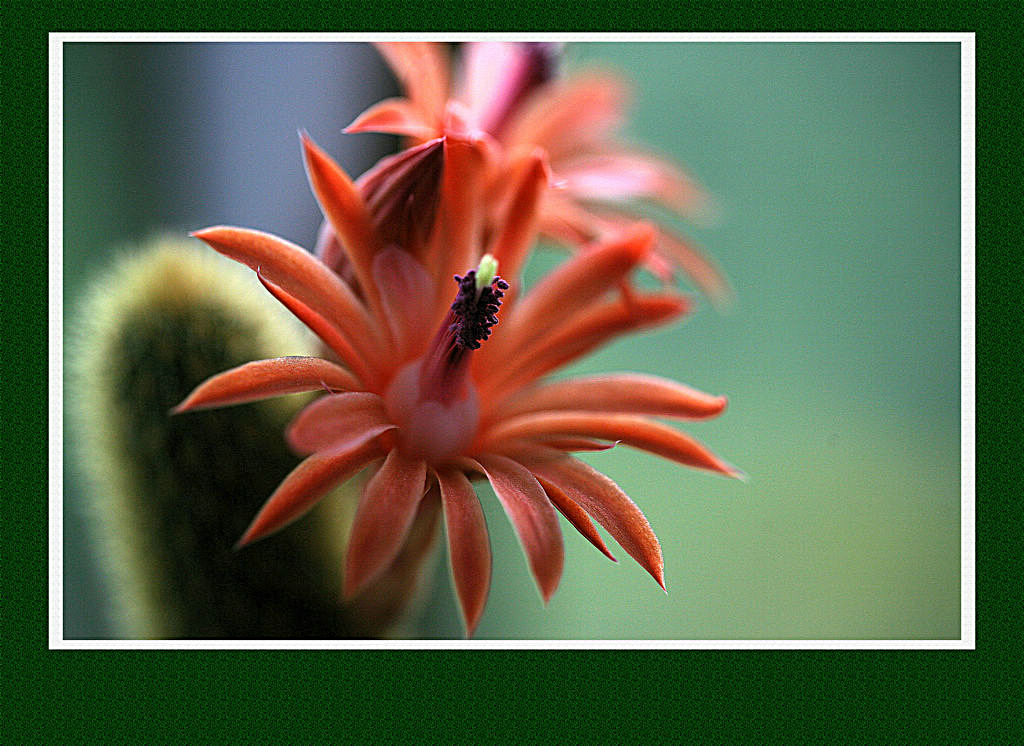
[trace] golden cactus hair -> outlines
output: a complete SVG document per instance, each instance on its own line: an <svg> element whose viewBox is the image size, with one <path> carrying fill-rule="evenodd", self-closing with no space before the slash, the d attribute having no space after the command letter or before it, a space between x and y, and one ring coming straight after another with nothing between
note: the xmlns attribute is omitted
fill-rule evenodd
<svg viewBox="0 0 1024 746"><path fill-rule="evenodd" d="M353 632L339 604L340 575L346 530L337 499L317 510L308 528L298 525L242 553L230 550L255 510L296 460L279 435L283 424L302 402L302 397L289 397L232 409L171 417L169 411L191 387L213 372L257 358L310 353L312 338L274 303L265 301L249 273L189 241L163 238L120 258L96 281L69 326L69 372L65 399L71 445L88 489L85 510L112 595L115 635L129 637L345 637Z"/></svg>

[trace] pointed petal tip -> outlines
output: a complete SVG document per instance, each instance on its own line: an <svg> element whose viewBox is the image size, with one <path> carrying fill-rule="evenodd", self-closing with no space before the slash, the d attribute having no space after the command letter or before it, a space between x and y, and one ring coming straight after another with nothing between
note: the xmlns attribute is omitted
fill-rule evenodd
<svg viewBox="0 0 1024 746"><path fill-rule="evenodd" d="M463 618L465 629L465 639L471 639L474 635L477 628L482 617L482 609L475 619L470 620Z"/></svg>
<svg viewBox="0 0 1024 746"><path fill-rule="evenodd" d="M305 129L299 129L299 135L301 144L303 151L303 159L306 166L307 170L313 166L312 161L315 159L319 161L328 158L327 154L319 146Z"/></svg>
<svg viewBox="0 0 1024 746"><path fill-rule="evenodd" d="M736 311L738 302L734 291L728 284L721 287L714 288L708 291L708 297L711 304L716 311L723 314L731 314Z"/></svg>
<svg viewBox="0 0 1024 746"><path fill-rule="evenodd" d="M317 149L318 147L308 132L305 128L298 128L297 133L299 137L301 146L303 151L304 163L308 160L311 149Z"/></svg>
<svg viewBox="0 0 1024 746"><path fill-rule="evenodd" d="M232 548L232 551L236 552L244 548L253 542L255 538L253 535L253 526L251 525L246 531L235 543Z"/></svg>
<svg viewBox="0 0 1024 746"><path fill-rule="evenodd" d="M562 577L563 567L559 567L557 574L552 577L546 578L544 582L538 581L537 586L541 594L543 605L547 607L552 597L558 588ZM561 540L561 532L559 532L559 537Z"/></svg>
<svg viewBox="0 0 1024 746"><path fill-rule="evenodd" d="M606 244L607 249L626 255L633 264L637 264L650 254L654 247L658 235L654 226L643 222L638 222L625 228L614 238Z"/></svg>
<svg viewBox="0 0 1024 746"><path fill-rule="evenodd" d="M530 168L535 173L542 172L549 186L554 186L555 184L550 165L550 159L546 150L540 147L535 147L529 152Z"/></svg>
<svg viewBox="0 0 1024 746"><path fill-rule="evenodd" d="M420 111L408 99L392 98L378 102L362 112L342 130L344 134L381 133L411 137L417 139L428 139L437 135L438 127L425 118Z"/></svg>
<svg viewBox="0 0 1024 746"><path fill-rule="evenodd" d="M238 551L259 540L275 532L280 526L269 527L260 524L261 515L259 512L247 528L243 535L237 540L233 546L233 551Z"/></svg>
<svg viewBox="0 0 1024 746"><path fill-rule="evenodd" d="M218 251L222 251L214 244L219 241L226 241L240 232L244 233L248 229L240 229L236 227L221 225L215 225L189 232L189 236L205 242Z"/></svg>
<svg viewBox="0 0 1024 746"><path fill-rule="evenodd" d="M722 465L725 467L727 476L737 479L742 482L747 483L750 481L750 476L743 470L727 462L721 461Z"/></svg>
<svg viewBox="0 0 1024 746"><path fill-rule="evenodd" d="M220 406L216 403L208 404L205 405L201 402L197 404L196 390L195 390L179 403L168 410L168 415L173 416L194 411L213 408Z"/></svg>

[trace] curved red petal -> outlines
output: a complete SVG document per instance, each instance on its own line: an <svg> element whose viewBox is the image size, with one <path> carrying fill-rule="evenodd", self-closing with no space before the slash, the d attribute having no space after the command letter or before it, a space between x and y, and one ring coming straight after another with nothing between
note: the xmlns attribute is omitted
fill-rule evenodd
<svg viewBox="0 0 1024 746"><path fill-rule="evenodd" d="M380 469L365 486L355 517L348 545L345 570L344 591L346 598L351 598L389 566L400 550L416 514L417 507L425 492L426 467L422 460L410 460L401 455L397 449L392 449Z"/></svg>
<svg viewBox="0 0 1024 746"><path fill-rule="evenodd" d="M545 603L555 591L560 580L564 561L564 552L561 533L556 513L543 489L534 476L522 465L506 457L492 454L479 456L476 460L487 477L513 525L528 559L533 574Z"/></svg>
<svg viewBox="0 0 1024 746"><path fill-rule="evenodd" d="M634 295L628 304L621 296L594 306L561 323L556 321L549 325L546 335L533 343L515 351L513 356L502 358L488 358L480 354L489 352L487 347L481 348L473 362L474 370L480 372L475 377L482 394L481 401L499 403L503 391L520 389L532 381L605 344L618 335L668 322L687 312L690 306L686 298L670 293L644 295Z"/></svg>
<svg viewBox="0 0 1024 746"><path fill-rule="evenodd" d="M579 199L605 201L627 201L639 198L654 200L683 214L693 214L706 200L706 196L693 180L669 163L653 155L617 148L605 147L600 150L561 162L559 166L558 175L568 191Z"/></svg>
<svg viewBox="0 0 1024 746"><path fill-rule="evenodd" d="M543 412L519 417L497 423L484 434L482 441L484 445L509 440L551 435L578 436L620 441L624 444L647 451L692 467L714 471L731 477L742 477L742 472L721 460L695 439L668 426L639 416L598 413L583 413Z"/></svg>
<svg viewBox="0 0 1024 746"><path fill-rule="evenodd" d="M606 556L613 561L617 561L610 552L585 511L562 490L553 483L542 478L534 470L534 475L543 488L552 503L573 526L581 534Z"/></svg>
<svg viewBox="0 0 1024 746"><path fill-rule="evenodd" d="M324 214L331 224L339 241L351 260L353 270L361 288L369 300L371 307L376 308L377 290L372 281L372 260L380 245L371 217L357 187L336 162L305 133L301 133L301 137L307 172L311 186Z"/></svg>
<svg viewBox="0 0 1024 746"><path fill-rule="evenodd" d="M428 121L439 123L449 91L448 60L442 44L435 42L379 42L375 45L399 80L409 98Z"/></svg>
<svg viewBox="0 0 1024 746"><path fill-rule="evenodd" d="M706 256L688 241L669 231L662 229L659 233L656 246L657 252L667 258L671 264L678 267L715 303L720 307L728 306L732 299L733 291L724 274L710 257Z"/></svg>
<svg viewBox="0 0 1024 746"><path fill-rule="evenodd" d="M481 144L475 141L448 136L445 140L445 158L440 211L438 225L423 261L432 277L446 280L437 284L436 308L433 318L439 318L451 303L453 296L452 286L446 284L447 279L457 274L463 274L478 263L483 228L482 191L487 164Z"/></svg>
<svg viewBox="0 0 1024 746"><path fill-rule="evenodd" d="M440 527L441 501L439 489L433 485L420 501L407 536L393 562L371 582L364 586L359 595L345 603L346 613L358 622L358 629L363 630L362 634L379 635L402 618L402 611L414 603L418 590L430 573L424 571Z"/></svg>
<svg viewBox="0 0 1024 746"><path fill-rule="evenodd" d="M280 287L263 278L261 271L257 270L257 278L266 290L324 342L364 383L371 381L375 378L367 360L356 350L342 332L333 324L293 296L287 293Z"/></svg>
<svg viewBox="0 0 1024 746"><path fill-rule="evenodd" d="M380 447L376 443L363 441L358 443L350 443L344 448L320 452L302 461L284 480L266 502L236 546L240 548L279 530L300 517L313 507L328 491L356 473L373 460L381 455Z"/></svg>
<svg viewBox="0 0 1024 746"><path fill-rule="evenodd" d="M335 449L350 441L364 441L395 427L387 418L382 398L376 394L365 392L351 392L322 396L307 406L293 419L286 432L288 443L298 453L310 453L326 449Z"/></svg>
<svg viewBox="0 0 1024 746"><path fill-rule="evenodd" d="M556 242L573 247L581 247L594 240L601 234L603 225L598 216L574 201L555 182L555 188L549 189L542 201L539 231L545 236Z"/></svg>
<svg viewBox="0 0 1024 746"><path fill-rule="evenodd" d="M604 451L613 448L617 443L590 438L561 436L540 436L529 440L511 441L503 442L500 446L500 452L504 455L513 455L520 452L524 449L528 450L539 444L558 451L567 452L585 452Z"/></svg>
<svg viewBox="0 0 1024 746"><path fill-rule="evenodd" d="M504 278L515 286L522 267L536 238L541 200L547 190L550 176L544 151L535 150L525 157L518 163L511 164L509 170L514 176L515 180L503 219L498 224L500 228L487 250L498 262L499 271Z"/></svg>
<svg viewBox="0 0 1024 746"><path fill-rule="evenodd" d="M250 362L211 377L194 389L172 412L176 414L185 411L244 403L277 396L316 390L358 390L362 388L360 382L349 372L334 363L319 358L305 357L284 357Z"/></svg>
<svg viewBox="0 0 1024 746"><path fill-rule="evenodd" d="M495 338L492 347L500 340L500 349L493 354L506 355L508 350L517 349L549 333L552 319L569 319L576 313L585 309L613 289L647 254L653 245L655 234L652 228L639 223L635 228L616 238L584 250L568 259L525 294L506 319L504 328Z"/></svg>
<svg viewBox="0 0 1024 746"><path fill-rule="evenodd" d="M355 349L360 354L371 360L378 341L377 326L371 319L363 305L344 282L324 264L300 247L276 236L255 230L218 226L192 233L217 251L250 267L267 280L335 326Z"/></svg>
<svg viewBox="0 0 1024 746"><path fill-rule="evenodd" d="M628 96L625 83L612 75L599 73L579 77L547 88L534 97L511 125L505 140L508 145L535 144L547 150L553 162L576 153L582 148L607 138L621 123Z"/></svg>
<svg viewBox="0 0 1024 746"><path fill-rule="evenodd" d="M544 411L583 411L637 414L694 419L702 419L716 416L724 410L728 400L723 396L713 396L664 378L634 373L621 373L568 379L525 390L503 404L499 409L504 418Z"/></svg>
<svg viewBox="0 0 1024 746"><path fill-rule="evenodd" d="M484 609L489 591L491 572L491 554L485 518L476 494L471 484L464 474L454 469L442 469L437 472L443 503L449 550L449 556L454 583L467 630L467 636L472 636Z"/></svg>
<svg viewBox="0 0 1024 746"><path fill-rule="evenodd" d="M382 301L394 339L402 353L392 357L395 363L415 358L429 342L430 336L421 332L423 328L432 328L435 322L431 317L434 288L432 279L422 265L407 252L391 246L378 253L373 262L374 279L381 292Z"/></svg>
<svg viewBox="0 0 1024 746"><path fill-rule="evenodd" d="M440 134L435 123L429 122L415 105L406 99L392 98L381 101L363 112L348 126L343 131L348 134L367 132L385 133L406 136L419 140L427 140Z"/></svg>
<svg viewBox="0 0 1024 746"><path fill-rule="evenodd" d="M535 463L530 462L530 468L546 488L552 486L562 491L606 529L627 553L651 574L661 587L665 588L663 570L664 565L660 545L645 516L626 494L611 479L584 463L570 457L556 459L542 459Z"/></svg>

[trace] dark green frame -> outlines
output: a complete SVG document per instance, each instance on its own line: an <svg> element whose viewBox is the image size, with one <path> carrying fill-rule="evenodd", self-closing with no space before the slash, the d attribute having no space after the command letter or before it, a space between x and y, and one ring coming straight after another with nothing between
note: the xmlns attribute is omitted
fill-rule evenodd
<svg viewBox="0 0 1024 746"><path fill-rule="evenodd" d="M962 741L990 732L998 742L1013 722L1019 673L1014 667L1022 571L1018 541L1009 533L1019 509L1018 457L1019 417L1013 416L1018 368L1007 356L1020 332L1008 327L1020 293L1018 263L1002 260L1019 244L1019 171L1019 31L1024 19L1015 3L859 3L838 7L830 3L695 3L620 3L597 6L520 4L515 18L506 6L385 2L374 5L298 1L241 8L178 2L55 5L9 1L4 7L4 279L15 294L6 296L4 347L6 433L17 436L17 448L5 437L4 474L8 488L4 565L5 729L17 741L139 740L144 735L177 740L220 740L238 736L358 741L436 739L548 741L559 732L573 740L629 742L652 736L674 740L732 740L739 735L861 741L871 736ZM978 352L977 649L973 651L190 651L48 651L47 514L47 33L52 31L341 30L491 30L498 21L516 30L703 31L795 30L956 31L977 33L977 348Z"/></svg>

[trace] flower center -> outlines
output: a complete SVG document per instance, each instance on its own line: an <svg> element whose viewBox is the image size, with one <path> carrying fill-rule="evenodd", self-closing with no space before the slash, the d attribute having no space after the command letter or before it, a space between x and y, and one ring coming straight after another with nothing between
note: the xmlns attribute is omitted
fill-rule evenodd
<svg viewBox="0 0 1024 746"><path fill-rule="evenodd" d="M486 254L477 269L468 271L465 276L454 276L459 290L427 353L398 372L384 397L389 415L398 426L399 445L408 456L437 460L456 455L472 442L479 419L479 409L475 390L469 379L469 354L490 336L492 327L498 322L497 313L508 284L496 274L498 262Z"/></svg>

